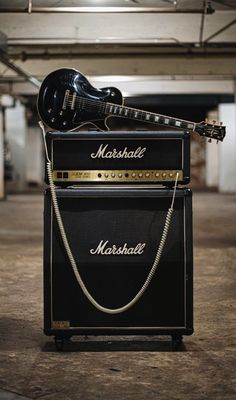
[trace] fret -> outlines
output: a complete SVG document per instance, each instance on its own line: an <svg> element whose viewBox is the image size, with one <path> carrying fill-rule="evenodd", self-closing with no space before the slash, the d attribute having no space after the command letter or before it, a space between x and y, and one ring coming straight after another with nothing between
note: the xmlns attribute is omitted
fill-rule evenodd
<svg viewBox="0 0 236 400"><path fill-rule="evenodd" d="M169 126L174 127L176 126L175 123L176 122L174 118L170 118L169 125Z"/></svg>
<svg viewBox="0 0 236 400"><path fill-rule="evenodd" d="M189 124L185 121L181 121L181 128L186 129L187 129L187 125Z"/></svg>
<svg viewBox="0 0 236 400"><path fill-rule="evenodd" d="M164 117L160 115L159 116L159 120L158 124L164 124Z"/></svg>

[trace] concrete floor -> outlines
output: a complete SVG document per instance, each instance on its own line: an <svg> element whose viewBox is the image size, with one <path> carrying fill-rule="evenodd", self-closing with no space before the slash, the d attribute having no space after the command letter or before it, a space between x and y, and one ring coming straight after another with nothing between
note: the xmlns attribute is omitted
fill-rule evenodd
<svg viewBox="0 0 236 400"><path fill-rule="evenodd" d="M42 316L43 301L42 294L42 195L28 195L9 196L6 202L0 202L0 264L1 268L0 281L1 300L0 305L0 400L30 399L53 400L119 400L148 400L197 399L231 400L236 399L235 382L235 287L236 253L236 196L207 193L194 193L194 231L195 303L194 307L195 321L195 335L184 338L184 349L179 352L170 352L169 338L124 338L117 341L113 338L105 340L80 339L80 346L71 351L61 353L55 351L52 339L44 336Z"/></svg>

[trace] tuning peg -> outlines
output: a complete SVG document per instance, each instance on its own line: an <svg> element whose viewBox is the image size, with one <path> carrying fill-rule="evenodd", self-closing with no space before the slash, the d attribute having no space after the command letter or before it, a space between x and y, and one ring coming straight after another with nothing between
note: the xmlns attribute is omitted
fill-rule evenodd
<svg viewBox="0 0 236 400"><path fill-rule="evenodd" d="M209 139L208 142L211 143L212 141L212 139Z"/></svg>
<svg viewBox="0 0 236 400"><path fill-rule="evenodd" d="M216 143L217 143L218 145L219 141L218 139Z"/></svg>
<svg viewBox="0 0 236 400"><path fill-rule="evenodd" d="M222 120L219 124L220 124L221 127L223 124Z"/></svg>
<svg viewBox="0 0 236 400"><path fill-rule="evenodd" d="M209 119L208 121L208 118L205 118L205 122L208 123Z"/></svg>
<svg viewBox="0 0 236 400"><path fill-rule="evenodd" d="M212 120L212 123L215 124L216 124L216 120Z"/></svg>

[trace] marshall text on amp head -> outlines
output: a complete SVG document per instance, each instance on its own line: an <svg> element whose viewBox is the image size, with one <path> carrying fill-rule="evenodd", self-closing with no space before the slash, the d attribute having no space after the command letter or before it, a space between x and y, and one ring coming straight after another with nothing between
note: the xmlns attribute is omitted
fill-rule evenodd
<svg viewBox="0 0 236 400"><path fill-rule="evenodd" d="M53 179L56 186L67 186L79 184L104 183L114 184L147 183L167 185L174 185L177 171L179 174L178 184L187 184L190 179L190 136L188 132L170 132L166 131L160 132L139 131L129 132L119 132L48 132L46 136L47 143L52 164Z"/></svg>

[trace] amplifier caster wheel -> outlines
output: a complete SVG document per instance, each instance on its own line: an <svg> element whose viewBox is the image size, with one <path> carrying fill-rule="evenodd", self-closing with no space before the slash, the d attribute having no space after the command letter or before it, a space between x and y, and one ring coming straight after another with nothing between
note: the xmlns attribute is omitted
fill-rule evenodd
<svg viewBox="0 0 236 400"><path fill-rule="evenodd" d="M56 351L63 351L64 345L64 341L65 341L63 337L61 337L55 336L54 340L56 349L58 350Z"/></svg>
<svg viewBox="0 0 236 400"><path fill-rule="evenodd" d="M178 351L181 347L183 338L182 335L179 335L175 334L177 335L172 335L172 351Z"/></svg>

